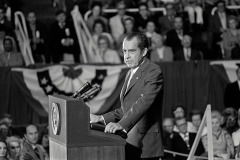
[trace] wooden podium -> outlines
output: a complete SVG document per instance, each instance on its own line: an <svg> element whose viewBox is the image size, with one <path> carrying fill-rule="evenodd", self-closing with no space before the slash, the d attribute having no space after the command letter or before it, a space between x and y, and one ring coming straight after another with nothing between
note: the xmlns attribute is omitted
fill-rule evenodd
<svg viewBox="0 0 240 160"><path fill-rule="evenodd" d="M60 96L49 96L49 120L50 160L125 160L125 140L119 136L114 134L109 134L99 131L90 129L90 111L88 106L84 102L74 99L70 97Z"/></svg>

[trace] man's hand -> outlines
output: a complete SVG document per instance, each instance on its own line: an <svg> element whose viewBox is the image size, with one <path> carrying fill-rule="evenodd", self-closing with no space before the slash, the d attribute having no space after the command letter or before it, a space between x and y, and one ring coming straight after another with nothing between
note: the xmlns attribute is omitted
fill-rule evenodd
<svg viewBox="0 0 240 160"><path fill-rule="evenodd" d="M123 128L119 123L115 123L111 122L110 123L106 125L105 130L104 132L107 133L114 133L118 130L123 130Z"/></svg>
<svg viewBox="0 0 240 160"><path fill-rule="evenodd" d="M93 123L102 122L103 120L102 116L98 115L95 115L90 113L90 123Z"/></svg>

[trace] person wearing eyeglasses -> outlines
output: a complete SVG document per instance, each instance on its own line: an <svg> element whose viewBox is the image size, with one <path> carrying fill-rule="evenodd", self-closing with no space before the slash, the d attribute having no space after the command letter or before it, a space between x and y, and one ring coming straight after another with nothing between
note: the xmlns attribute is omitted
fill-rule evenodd
<svg viewBox="0 0 240 160"><path fill-rule="evenodd" d="M7 147L9 152L8 151L8 156L7 156L9 160L19 160L21 151L22 149L22 141L19 137L13 136L9 137L8 137L6 141L7 142L7 146L9 147Z"/></svg>

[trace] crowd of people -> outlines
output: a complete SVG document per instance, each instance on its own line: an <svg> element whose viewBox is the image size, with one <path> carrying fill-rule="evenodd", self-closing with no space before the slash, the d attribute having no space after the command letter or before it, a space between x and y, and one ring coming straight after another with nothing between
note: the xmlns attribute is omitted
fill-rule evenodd
<svg viewBox="0 0 240 160"><path fill-rule="evenodd" d="M222 60L240 59L239 48L240 41L239 18L239 10L228 10L226 5L238 5L238 1L226 1L220 0L216 1L194 1L190 0L180 1L176 0L168 1L163 1L145 0L137 2L128 3L124 1L117 1L114 8L117 8L117 13L112 16L103 12L106 7L110 7L111 2L91 1L90 8L91 13L87 18L85 22L99 51L99 54L104 63L109 63L116 64L123 63L122 46L121 46L123 38L128 34L132 32L140 32L145 34L149 39L151 46L148 55L149 58L157 63L164 61L176 61L209 60ZM70 55L75 63L81 63L81 51L75 29L71 17L64 10L60 9L56 11L55 21L49 28L45 26L44 22L39 21L34 11L30 11L26 14L27 30L33 57L35 63L47 64L52 63L59 63L64 60ZM14 31L14 27L13 23L7 14L7 8L3 4L0 8L0 66L17 65L24 65L24 62L19 53L20 49L17 36ZM166 10L166 14L151 11L151 7L164 7ZM134 7L138 8L138 12L127 12L128 7ZM102 43L98 42L104 38L106 42ZM7 44L5 40L8 39Z"/></svg>
<svg viewBox="0 0 240 160"><path fill-rule="evenodd" d="M40 127L36 125L32 124L22 127L17 127L13 125L12 124L13 120L10 114L4 113L6 114L3 114L0 120L0 159L3 160L49 160L49 149L48 126L46 125Z"/></svg>

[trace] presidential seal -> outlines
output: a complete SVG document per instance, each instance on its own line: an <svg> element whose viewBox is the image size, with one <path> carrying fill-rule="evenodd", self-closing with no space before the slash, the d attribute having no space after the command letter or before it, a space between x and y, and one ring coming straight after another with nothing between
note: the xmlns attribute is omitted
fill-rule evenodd
<svg viewBox="0 0 240 160"><path fill-rule="evenodd" d="M52 129L54 134L57 135L58 135L60 130L61 124L60 113L60 109L58 104L56 103L52 103L51 117Z"/></svg>

